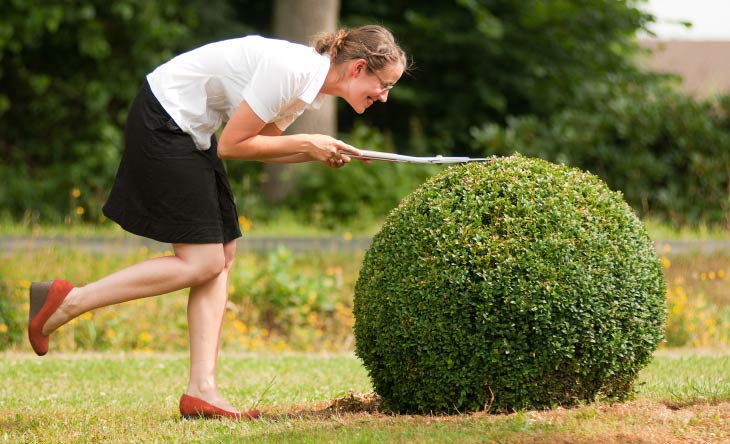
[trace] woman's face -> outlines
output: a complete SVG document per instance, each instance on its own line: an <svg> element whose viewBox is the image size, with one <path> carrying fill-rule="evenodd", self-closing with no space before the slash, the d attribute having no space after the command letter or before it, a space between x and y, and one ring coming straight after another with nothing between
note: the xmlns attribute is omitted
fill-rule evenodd
<svg viewBox="0 0 730 444"><path fill-rule="evenodd" d="M352 78L347 93L343 97L358 114L361 114L376 101L386 102L387 100L389 91L402 76L404 69L401 63L397 62L392 63L380 70L376 72L369 70L364 60L357 60L351 68L352 72Z"/></svg>

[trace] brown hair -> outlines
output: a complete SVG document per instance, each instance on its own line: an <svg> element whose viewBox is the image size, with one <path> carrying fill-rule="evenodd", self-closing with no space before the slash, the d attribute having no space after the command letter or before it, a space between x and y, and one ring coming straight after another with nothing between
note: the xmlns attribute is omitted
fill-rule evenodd
<svg viewBox="0 0 730 444"><path fill-rule="evenodd" d="M313 45L318 54L327 54L335 65L352 60L361 59L365 60L370 71L379 71L389 64L395 62L400 62L406 72L410 67L406 54L397 44L393 35L388 29L378 25L367 25L352 29L342 28L331 34L327 33L320 36Z"/></svg>

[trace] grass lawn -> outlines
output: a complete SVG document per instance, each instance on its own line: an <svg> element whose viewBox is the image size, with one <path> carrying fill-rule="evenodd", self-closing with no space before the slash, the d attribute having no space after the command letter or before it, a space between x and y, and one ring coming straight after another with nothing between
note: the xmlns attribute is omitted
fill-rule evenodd
<svg viewBox="0 0 730 444"><path fill-rule="evenodd" d="M223 354L219 370L222 391L236 404L248 409L256 405L265 412L262 420L237 423L225 420L181 420L176 405L186 383L187 356L183 354L58 354L41 358L21 353L0 354L0 443L319 443L543 443L619 443L730 442L730 352L708 353L691 349L683 351L659 351L654 361L640 375L637 398L629 402L611 405L597 402L577 408L518 412L507 415L489 415L482 413L447 416L388 415L377 411L367 396L354 396L372 391L366 373L358 360L350 355L313 355Z"/></svg>

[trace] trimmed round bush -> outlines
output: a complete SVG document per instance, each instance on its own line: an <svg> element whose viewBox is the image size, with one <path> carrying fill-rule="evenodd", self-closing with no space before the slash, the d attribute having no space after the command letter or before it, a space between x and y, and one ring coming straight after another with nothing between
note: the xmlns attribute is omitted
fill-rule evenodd
<svg viewBox="0 0 730 444"><path fill-rule="evenodd" d="M366 254L356 286L354 304L356 353L362 360L385 407L398 412L434 413L484 410L496 411L563 406L599 399L623 400L632 394L637 373L647 364L663 336L666 313L666 291L660 261L643 226L620 193L611 191L597 176L575 169L519 155L447 168L409 195L390 213Z"/></svg>

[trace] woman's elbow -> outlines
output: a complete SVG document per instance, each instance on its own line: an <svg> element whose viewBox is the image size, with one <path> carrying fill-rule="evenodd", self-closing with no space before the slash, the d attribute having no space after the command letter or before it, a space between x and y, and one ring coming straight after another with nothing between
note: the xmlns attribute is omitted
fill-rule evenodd
<svg viewBox="0 0 730 444"><path fill-rule="evenodd" d="M232 159L236 156L233 155L233 148L234 144L232 144L229 140L225 138L220 138L222 139L218 142L217 149L217 154L220 159L227 160Z"/></svg>

